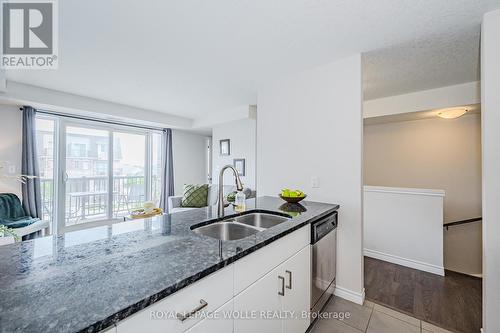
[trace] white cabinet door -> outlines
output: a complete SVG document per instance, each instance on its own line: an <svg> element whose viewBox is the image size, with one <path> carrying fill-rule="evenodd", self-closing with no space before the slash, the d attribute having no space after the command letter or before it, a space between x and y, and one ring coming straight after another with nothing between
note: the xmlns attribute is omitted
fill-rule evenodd
<svg viewBox="0 0 500 333"><path fill-rule="evenodd" d="M233 299L221 307L214 312L213 316L208 317L204 319L185 332L186 333L233 333L233 319L231 316L233 308Z"/></svg>
<svg viewBox="0 0 500 333"><path fill-rule="evenodd" d="M285 237L281 238L262 248L238 260L234 264L234 287L235 295L241 292L273 269L293 256L310 243L310 225L307 225L302 228L293 232Z"/></svg>
<svg viewBox="0 0 500 333"><path fill-rule="evenodd" d="M234 298L234 306L235 316L243 316L240 318L235 317L234 324L234 333L268 333L266 332L279 333L282 331L282 319L278 318L274 319L270 319L262 315L263 313L268 316L275 314L279 314L282 308L282 296L278 294L284 287L284 276L279 277L278 267L268 273L249 287L243 291Z"/></svg>
<svg viewBox="0 0 500 333"><path fill-rule="evenodd" d="M283 297L283 312L289 314L293 313L293 317L287 315L283 322L283 333L304 333L308 328L310 321L307 315L310 309L310 267L311 261L310 246L307 246L280 266L281 273L285 275L285 297Z"/></svg>

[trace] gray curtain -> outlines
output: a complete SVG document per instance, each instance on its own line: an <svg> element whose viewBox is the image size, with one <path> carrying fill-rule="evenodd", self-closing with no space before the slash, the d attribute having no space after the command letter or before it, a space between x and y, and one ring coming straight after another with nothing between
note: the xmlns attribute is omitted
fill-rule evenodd
<svg viewBox="0 0 500 333"><path fill-rule="evenodd" d="M163 129L162 148L163 152L162 157L162 170L161 177L162 181L161 185L160 208L162 208L164 212L168 213L168 197L173 196L174 194L174 177L173 173L172 142L172 129Z"/></svg>
<svg viewBox="0 0 500 333"><path fill-rule="evenodd" d="M40 185L37 146L36 134L35 117L36 111L33 107L25 106L23 108L22 143L22 165L21 173L24 175L36 176L37 178L27 180L25 184L22 184L22 201L26 214L27 214L33 217L42 218L42 206Z"/></svg>

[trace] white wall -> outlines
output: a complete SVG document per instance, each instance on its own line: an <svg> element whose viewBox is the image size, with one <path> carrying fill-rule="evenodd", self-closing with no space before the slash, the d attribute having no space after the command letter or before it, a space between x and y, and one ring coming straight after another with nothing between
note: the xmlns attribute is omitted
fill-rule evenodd
<svg viewBox="0 0 500 333"><path fill-rule="evenodd" d="M386 187L364 186L364 254L378 259L444 276L443 257L443 201L444 191L437 190Z"/></svg>
<svg viewBox="0 0 500 333"><path fill-rule="evenodd" d="M276 196L283 187L299 188L308 194L308 200L336 203L340 204L338 238L337 271L337 295L359 303L364 299L363 276L362 228L362 87L361 56L359 54L288 77L259 90L258 95L257 139L257 192L261 195ZM311 188L311 177L318 177L319 188Z"/></svg>
<svg viewBox="0 0 500 333"><path fill-rule="evenodd" d="M444 221L449 222L477 217L481 216L481 123L479 114L472 114L451 120L438 118L371 125L364 125L364 185L399 187L422 188L434 188L446 190Z"/></svg>
<svg viewBox="0 0 500 333"><path fill-rule="evenodd" d="M6 82L5 71L4 69L0 69L0 92L5 92L6 90Z"/></svg>
<svg viewBox="0 0 500 333"><path fill-rule="evenodd" d="M172 130L172 144L173 156L174 178L174 190L176 195L182 195L184 184L200 184L207 183L207 137L203 135L179 130Z"/></svg>
<svg viewBox="0 0 500 333"><path fill-rule="evenodd" d="M422 188L436 188L445 190L444 207L444 222L451 222L481 216L481 121L479 114L470 114L454 120L447 120L435 117L430 119L387 123L364 126L364 185ZM481 222L462 226L453 227L445 231L445 265L446 269L474 275L482 274L481 237L477 237L481 230Z"/></svg>
<svg viewBox="0 0 500 333"><path fill-rule="evenodd" d="M500 332L500 276L500 207L499 203L500 183L500 63L500 9L485 14L482 29L481 73L482 79L482 137L483 159L483 311L483 327L486 333Z"/></svg>
<svg viewBox="0 0 500 333"><path fill-rule="evenodd" d="M482 222L480 221L471 223L458 225L444 229L444 261L445 269L463 273L466 274L481 277L483 273L482 262L482 249L483 245L482 240Z"/></svg>
<svg viewBox="0 0 500 333"><path fill-rule="evenodd" d="M4 165L5 162L8 162L15 167L15 172L20 174L21 170L22 120L22 114L18 106L12 106L0 105L0 165ZM21 187L19 181L0 179L0 192L11 192L21 196ZM8 172L8 170L3 170L3 172Z"/></svg>
<svg viewBox="0 0 500 333"><path fill-rule="evenodd" d="M213 173L212 175L214 184L219 184L219 174L220 170L223 166L228 164L233 165L233 159L244 158L246 169L245 176L240 178L245 186L255 190L255 177L256 131L256 120L251 118L247 118L217 125L213 127L212 134L213 141L212 148L213 155L212 166ZM230 156L220 156L220 139L230 139ZM227 172L224 177L224 185L234 185L234 177L231 172Z"/></svg>

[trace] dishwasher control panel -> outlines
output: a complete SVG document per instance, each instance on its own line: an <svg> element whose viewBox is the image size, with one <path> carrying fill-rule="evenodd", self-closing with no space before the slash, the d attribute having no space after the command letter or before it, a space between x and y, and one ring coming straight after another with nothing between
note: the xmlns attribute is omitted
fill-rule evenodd
<svg viewBox="0 0 500 333"><path fill-rule="evenodd" d="M312 223L311 228L311 244L314 244L327 234L332 230L337 228L338 218L338 213L337 211L321 219L316 222Z"/></svg>

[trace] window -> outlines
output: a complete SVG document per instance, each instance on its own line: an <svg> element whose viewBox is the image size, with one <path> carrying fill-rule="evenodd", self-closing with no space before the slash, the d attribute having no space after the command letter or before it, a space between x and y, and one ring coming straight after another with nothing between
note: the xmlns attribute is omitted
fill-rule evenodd
<svg viewBox="0 0 500 333"><path fill-rule="evenodd" d="M54 180L54 131L55 125L54 120L43 118L38 118L36 123L37 133L37 142L38 160L40 172L40 180L42 200L42 219L48 221L52 221L54 212L55 187Z"/></svg>
<svg viewBox="0 0 500 333"><path fill-rule="evenodd" d="M145 179L146 169L146 135L140 134L121 132L115 132L113 138L114 152L113 159L114 197L113 216L117 217L125 215L132 210L140 207L146 198L146 183Z"/></svg>
<svg viewBox="0 0 500 333"><path fill-rule="evenodd" d="M70 142L68 145L69 149L69 156L74 157L85 157L87 149L85 144L81 143ZM70 135L69 139L78 140L78 137L71 137Z"/></svg>
<svg viewBox="0 0 500 333"><path fill-rule="evenodd" d="M151 138L152 142L151 171L151 182L152 192L151 190L152 198L151 196L152 201L159 203L160 199L161 191L161 182L162 160L162 135L159 133L153 133Z"/></svg>
<svg viewBox="0 0 500 333"><path fill-rule="evenodd" d="M39 147L39 158L42 177L42 200L44 204L44 219L56 222L59 233L76 228L82 228L86 223L107 220L128 215L131 210L141 207L144 201L151 200L158 203L160 195L161 155L161 134L155 131L139 130L132 127L117 125L104 125L91 121L74 121L61 117L37 117L37 140ZM59 142L59 147L54 146L54 142ZM55 177L56 171L61 177ZM56 165L58 170L53 170Z"/></svg>

